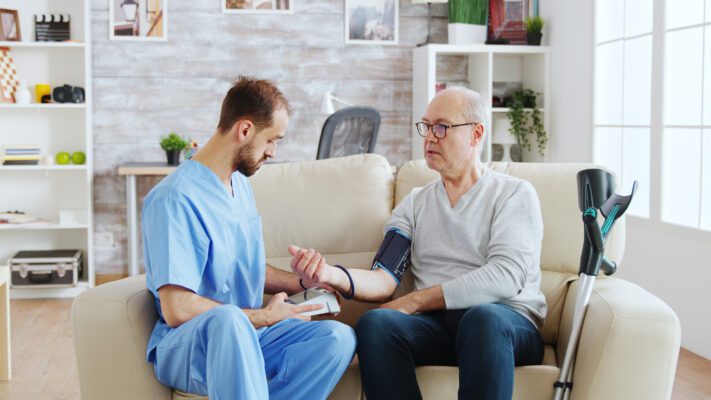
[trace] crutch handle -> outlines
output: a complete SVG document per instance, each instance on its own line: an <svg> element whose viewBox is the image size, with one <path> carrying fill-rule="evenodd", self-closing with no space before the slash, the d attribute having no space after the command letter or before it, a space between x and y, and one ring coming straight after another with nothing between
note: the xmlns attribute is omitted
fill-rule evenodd
<svg viewBox="0 0 711 400"><path fill-rule="evenodd" d="M591 207L585 210L582 218L584 223L585 231L588 241L591 245L593 251L602 253L604 250L604 244L602 235L601 230L597 222L597 210Z"/></svg>

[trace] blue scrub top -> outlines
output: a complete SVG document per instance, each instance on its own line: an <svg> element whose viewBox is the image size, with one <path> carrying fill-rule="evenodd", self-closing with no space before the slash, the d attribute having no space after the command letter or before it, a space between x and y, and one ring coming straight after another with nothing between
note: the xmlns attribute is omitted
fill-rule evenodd
<svg viewBox="0 0 711 400"><path fill-rule="evenodd" d="M213 171L196 161L187 160L152 189L144 201L142 216L142 226L147 286L155 298L155 305L160 317L156 323L150 339L147 351L147 362L153 362L155 348L163 337L172 329L166 323L163 317L157 290L167 284L182 286L201 296L226 304L232 304L242 308L260 308L262 304L265 279L266 263L262 237L261 218L257 210L252 190L247 178L237 171L231 176L233 197Z"/></svg>

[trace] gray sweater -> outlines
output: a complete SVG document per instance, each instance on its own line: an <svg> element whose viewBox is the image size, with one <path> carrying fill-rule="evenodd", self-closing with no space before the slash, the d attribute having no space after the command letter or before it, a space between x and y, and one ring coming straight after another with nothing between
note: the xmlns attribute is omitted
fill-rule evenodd
<svg viewBox="0 0 711 400"><path fill-rule="evenodd" d="M544 295L540 290L541 274L539 264L543 231L543 226L539 201L534 188L526 181L484 168L483 174L473 187L461 197L452 209L441 178L421 188L416 188L399 203L385 227L385 231L396 227L413 238L411 264L416 290L442 284L447 309L465 309L479 304L500 303L509 306L533 322L538 328L542 327L547 308Z"/></svg>

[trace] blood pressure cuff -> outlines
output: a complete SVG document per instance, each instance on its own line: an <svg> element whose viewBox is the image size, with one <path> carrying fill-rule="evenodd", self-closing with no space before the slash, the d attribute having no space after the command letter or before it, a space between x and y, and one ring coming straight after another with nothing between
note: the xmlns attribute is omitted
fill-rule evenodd
<svg viewBox="0 0 711 400"><path fill-rule="evenodd" d="M409 266L411 247L411 239L405 234L397 229L392 229L387 232L373 261L372 270L380 268L390 273L395 280L399 284L404 274Z"/></svg>

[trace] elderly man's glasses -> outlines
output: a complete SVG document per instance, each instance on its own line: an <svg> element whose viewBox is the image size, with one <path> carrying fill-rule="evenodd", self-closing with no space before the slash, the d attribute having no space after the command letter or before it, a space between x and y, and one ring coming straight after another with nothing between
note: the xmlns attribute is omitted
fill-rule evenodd
<svg viewBox="0 0 711 400"><path fill-rule="evenodd" d="M438 139L443 139L446 137L447 129L454 128L462 126L475 125L479 123L475 122L472 122L454 125L447 125L439 123L431 125L424 122L419 122L415 124L417 129L420 136L426 137L431 128L434 137Z"/></svg>

